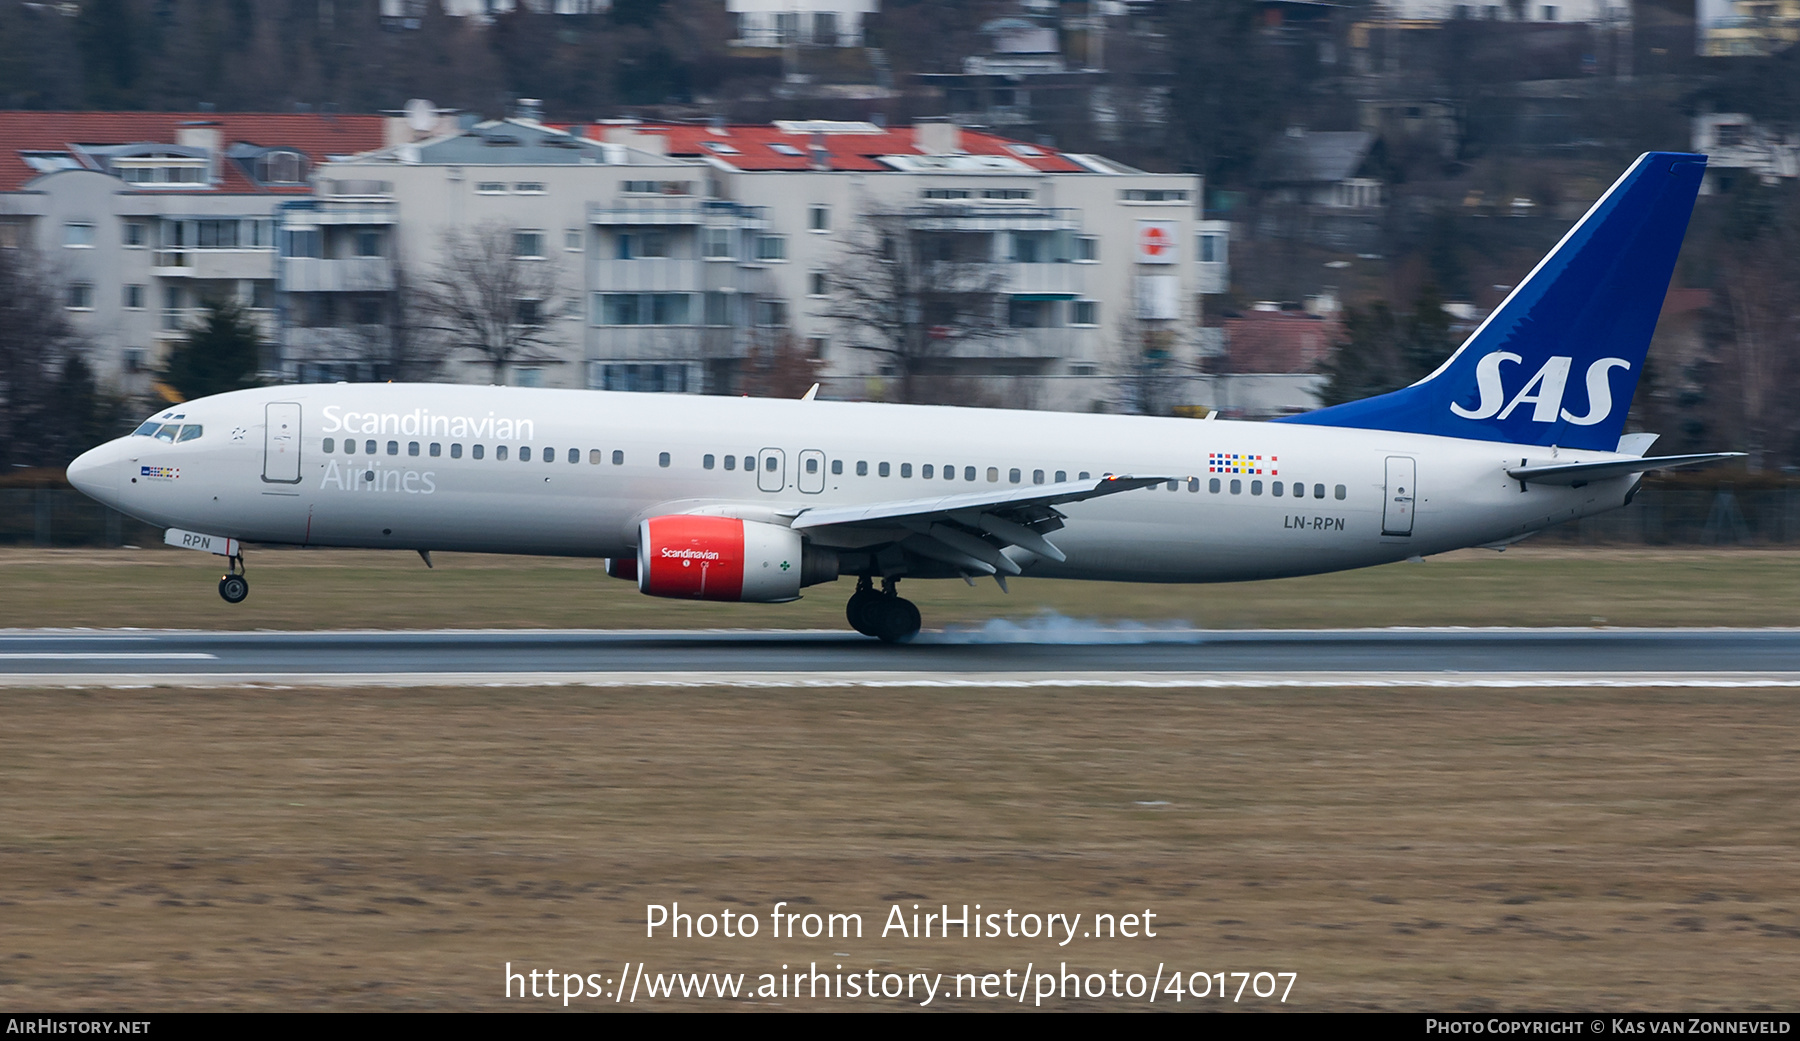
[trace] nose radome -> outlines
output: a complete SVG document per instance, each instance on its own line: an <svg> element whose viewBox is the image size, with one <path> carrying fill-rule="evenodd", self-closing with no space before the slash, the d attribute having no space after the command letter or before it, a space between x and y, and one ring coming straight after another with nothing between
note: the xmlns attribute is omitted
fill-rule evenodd
<svg viewBox="0 0 1800 1041"><path fill-rule="evenodd" d="M83 453L70 463L66 471L67 479L73 487L92 498L110 505L116 496L116 468L113 463L117 453L110 442Z"/></svg>

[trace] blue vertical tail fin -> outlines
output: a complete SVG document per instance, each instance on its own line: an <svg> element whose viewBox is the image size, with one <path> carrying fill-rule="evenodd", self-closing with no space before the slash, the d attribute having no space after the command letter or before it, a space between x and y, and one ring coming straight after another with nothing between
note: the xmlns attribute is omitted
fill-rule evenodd
<svg viewBox="0 0 1800 1041"><path fill-rule="evenodd" d="M1612 450L1617 446L1704 172L1706 156L1675 153L1648 153L1640 157L1444 364L1420 382L1394 392L1286 418L1279 422L1397 431L1533 445Z"/></svg>

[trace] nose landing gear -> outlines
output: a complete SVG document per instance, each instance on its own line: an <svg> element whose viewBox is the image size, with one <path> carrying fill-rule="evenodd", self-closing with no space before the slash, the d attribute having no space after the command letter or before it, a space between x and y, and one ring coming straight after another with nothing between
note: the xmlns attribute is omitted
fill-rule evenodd
<svg viewBox="0 0 1800 1041"><path fill-rule="evenodd" d="M881 591L875 591L872 576L865 575L859 578L856 589L846 606L846 617L853 630L889 643L906 642L920 630L922 622L920 612L913 603L897 595L897 579L884 578Z"/></svg>
<svg viewBox="0 0 1800 1041"><path fill-rule="evenodd" d="M228 556L228 570L219 583L219 594L227 603L234 604L240 603L247 598L249 589L242 555Z"/></svg>

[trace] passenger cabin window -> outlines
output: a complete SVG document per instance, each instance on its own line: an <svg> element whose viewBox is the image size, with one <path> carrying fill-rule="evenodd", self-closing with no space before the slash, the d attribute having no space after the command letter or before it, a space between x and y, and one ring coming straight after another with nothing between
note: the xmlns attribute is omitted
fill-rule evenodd
<svg viewBox="0 0 1800 1041"><path fill-rule="evenodd" d="M900 467L900 476L903 478L911 478L913 475L913 464L909 463L903 463Z"/></svg>
<svg viewBox="0 0 1800 1041"><path fill-rule="evenodd" d="M495 457L497 461L505 461L508 457L509 448L505 445L496 446L495 453Z"/></svg>
<svg viewBox="0 0 1800 1041"><path fill-rule="evenodd" d="M922 478L929 479L933 477L935 472L933 464L923 464L920 471Z"/></svg>
<svg viewBox="0 0 1800 1041"><path fill-rule="evenodd" d="M474 444L472 447L472 459L479 460L484 457L484 446L480 444Z"/></svg>
<svg viewBox="0 0 1800 1041"><path fill-rule="evenodd" d="M1345 500L1347 492L1346 486L1340 484L1335 486L1334 495L1337 500Z"/></svg>
<svg viewBox="0 0 1800 1041"><path fill-rule="evenodd" d="M578 464L580 459L580 450L575 448L569 448L567 455L567 461L571 464Z"/></svg>
<svg viewBox="0 0 1800 1041"><path fill-rule="evenodd" d="M665 468L671 466L671 456L669 452L660 452L658 459L658 465ZM774 467L771 464L771 469Z"/></svg>
<svg viewBox="0 0 1800 1041"><path fill-rule="evenodd" d="M531 448L528 446L521 446L519 452L519 460L523 462L529 462L531 459ZM504 452L504 447L500 451Z"/></svg>
<svg viewBox="0 0 1800 1041"><path fill-rule="evenodd" d="M331 453L335 451L336 440L328 437L323 439L322 446L322 451L326 453Z"/></svg>
<svg viewBox="0 0 1800 1041"><path fill-rule="evenodd" d="M368 439L365 443L364 454L373 455L377 454L378 450L378 445L376 441Z"/></svg>
<svg viewBox="0 0 1800 1041"><path fill-rule="evenodd" d="M736 469L737 461L736 456L728 454L724 458L724 469L728 471L732 471Z"/></svg>
<svg viewBox="0 0 1800 1041"><path fill-rule="evenodd" d="M408 443L408 451L407 453L409 457L416 457L420 455L420 443L416 441L412 441Z"/></svg>
<svg viewBox="0 0 1800 1041"><path fill-rule="evenodd" d="M458 459L462 457L463 451L461 443L452 443L450 451L451 458Z"/></svg>
<svg viewBox="0 0 1800 1041"><path fill-rule="evenodd" d="M399 453L399 443L391 439L387 444L387 454L391 456L397 456Z"/></svg>
<svg viewBox="0 0 1800 1041"><path fill-rule="evenodd" d="M714 469L716 459L714 455L709 453L704 455L702 461L703 469L710 470Z"/></svg>
<svg viewBox="0 0 1800 1041"><path fill-rule="evenodd" d="M612 453L612 461L613 465L623 465L624 461L624 454L622 450L614 450Z"/></svg>
<svg viewBox="0 0 1800 1041"><path fill-rule="evenodd" d="M599 465L602 461L602 451L597 449L592 449L589 453L589 461L590 465Z"/></svg>

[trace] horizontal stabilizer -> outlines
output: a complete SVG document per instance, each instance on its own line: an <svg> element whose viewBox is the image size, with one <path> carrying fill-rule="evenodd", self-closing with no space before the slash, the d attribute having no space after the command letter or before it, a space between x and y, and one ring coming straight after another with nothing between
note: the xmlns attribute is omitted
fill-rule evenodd
<svg viewBox="0 0 1800 1041"><path fill-rule="evenodd" d="M1729 452L1638 458L1597 462L1524 466L1507 469L1508 475L1523 482L1558 485L1576 485L1656 470L1687 467L1743 457L1746 453Z"/></svg>

